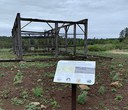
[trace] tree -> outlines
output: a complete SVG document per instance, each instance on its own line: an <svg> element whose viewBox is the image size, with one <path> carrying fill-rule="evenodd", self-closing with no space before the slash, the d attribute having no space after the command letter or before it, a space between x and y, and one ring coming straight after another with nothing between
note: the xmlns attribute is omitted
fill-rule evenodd
<svg viewBox="0 0 128 110"><path fill-rule="evenodd" d="M128 28L126 26L125 31L125 38L128 37Z"/></svg>
<svg viewBox="0 0 128 110"><path fill-rule="evenodd" d="M127 27L121 31L119 35L119 38L127 38L128 36L128 28Z"/></svg>
<svg viewBox="0 0 128 110"><path fill-rule="evenodd" d="M119 38L124 38L124 30L122 30L119 35Z"/></svg>

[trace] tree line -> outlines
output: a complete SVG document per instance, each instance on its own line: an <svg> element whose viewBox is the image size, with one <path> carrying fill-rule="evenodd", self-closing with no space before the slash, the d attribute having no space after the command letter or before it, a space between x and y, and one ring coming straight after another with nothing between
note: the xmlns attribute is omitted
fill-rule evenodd
<svg viewBox="0 0 128 110"><path fill-rule="evenodd" d="M33 38L31 39L24 39L22 40L23 46L29 46L30 41L31 42L31 46L34 46L38 48L39 47L43 47L44 44L45 46L46 40L47 39L41 39L43 40L39 39ZM119 42L119 39L111 39L113 38L109 39L101 39L103 38L99 39L94 39L96 38L92 39L88 39L87 42L88 45L101 44L111 44L109 43L115 44ZM13 42L12 41L12 37L2 36L0 36L0 48L12 48ZM76 45L79 46L83 46L84 44L84 40L82 39L76 39ZM74 39L72 38L68 38L68 43L69 47L70 45L74 45ZM60 45L64 45L65 44L65 40L64 39L60 39L59 42Z"/></svg>

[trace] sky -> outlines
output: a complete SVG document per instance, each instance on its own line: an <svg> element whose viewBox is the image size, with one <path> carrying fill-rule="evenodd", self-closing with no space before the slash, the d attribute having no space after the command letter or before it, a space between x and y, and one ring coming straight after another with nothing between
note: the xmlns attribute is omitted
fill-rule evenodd
<svg viewBox="0 0 128 110"><path fill-rule="evenodd" d="M63 20L74 21L78 21L82 19L88 19L88 38L118 38L121 30L128 26L128 0L0 0L0 36L11 36L11 30L13 26L15 18L17 13L21 13L21 17L30 18L46 19L51 20Z"/></svg>

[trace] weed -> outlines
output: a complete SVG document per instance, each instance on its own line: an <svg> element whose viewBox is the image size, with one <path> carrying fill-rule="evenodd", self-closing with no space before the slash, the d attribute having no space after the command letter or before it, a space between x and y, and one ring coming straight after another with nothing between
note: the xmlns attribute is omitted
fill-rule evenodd
<svg viewBox="0 0 128 110"><path fill-rule="evenodd" d="M110 72L110 77L113 78L115 76L116 72L117 71L113 70Z"/></svg>
<svg viewBox="0 0 128 110"><path fill-rule="evenodd" d="M41 108L36 106L35 104L30 103L26 106L25 107L26 109L24 110L41 110Z"/></svg>
<svg viewBox="0 0 128 110"><path fill-rule="evenodd" d="M85 104L87 102L88 96L87 97L88 92L84 91L78 96L77 101L79 104Z"/></svg>
<svg viewBox="0 0 128 110"><path fill-rule="evenodd" d="M1 72L0 77L4 77L6 75L2 73Z"/></svg>
<svg viewBox="0 0 128 110"><path fill-rule="evenodd" d="M42 75L45 77L54 78L54 73L49 72Z"/></svg>
<svg viewBox="0 0 128 110"><path fill-rule="evenodd" d="M24 104L24 101L20 99L19 99L16 97L11 99L12 104L16 105L20 105Z"/></svg>
<svg viewBox="0 0 128 110"><path fill-rule="evenodd" d="M0 92L1 96L5 98L8 98L8 96L10 92L9 90L4 89L4 90Z"/></svg>
<svg viewBox="0 0 128 110"><path fill-rule="evenodd" d="M120 101L124 98L123 97L122 95L117 95L115 98L115 100Z"/></svg>
<svg viewBox="0 0 128 110"><path fill-rule="evenodd" d="M51 102L52 108L54 109L58 107L60 107L58 103L54 98Z"/></svg>
<svg viewBox="0 0 128 110"><path fill-rule="evenodd" d="M110 68L112 70L114 70L114 65L111 65Z"/></svg>
<svg viewBox="0 0 128 110"><path fill-rule="evenodd" d="M26 67L26 62L20 62L19 64L20 68L26 68L27 66Z"/></svg>
<svg viewBox="0 0 128 110"><path fill-rule="evenodd" d="M22 91L21 96L23 99L27 99L29 95L28 94L27 90L23 90L25 91Z"/></svg>
<svg viewBox="0 0 128 110"><path fill-rule="evenodd" d="M117 91L116 88L112 88L111 91L114 93Z"/></svg>
<svg viewBox="0 0 128 110"><path fill-rule="evenodd" d="M105 105L103 102L100 102L99 105L102 109Z"/></svg>
<svg viewBox="0 0 128 110"><path fill-rule="evenodd" d="M120 78L119 74L117 73L113 76L112 80L114 81L118 81Z"/></svg>
<svg viewBox="0 0 128 110"><path fill-rule="evenodd" d="M120 68L123 68L123 64L119 63L121 64L118 64L119 69Z"/></svg>
<svg viewBox="0 0 128 110"><path fill-rule="evenodd" d="M105 86L100 86L99 91L98 89L98 93L102 94L103 95L106 91L106 90Z"/></svg>
<svg viewBox="0 0 128 110"><path fill-rule="evenodd" d="M35 96L37 97L41 97L43 93L43 89L40 87L35 87L37 88L33 88L32 90Z"/></svg>
<svg viewBox="0 0 128 110"><path fill-rule="evenodd" d="M12 84L19 84L23 82L23 75L19 70L18 73L15 75L13 81L15 82Z"/></svg>
<svg viewBox="0 0 128 110"><path fill-rule="evenodd" d="M104 110L109 110L106 106L105 108L105 104L102 102L99 103L100 108L102 108Z"/></svg>

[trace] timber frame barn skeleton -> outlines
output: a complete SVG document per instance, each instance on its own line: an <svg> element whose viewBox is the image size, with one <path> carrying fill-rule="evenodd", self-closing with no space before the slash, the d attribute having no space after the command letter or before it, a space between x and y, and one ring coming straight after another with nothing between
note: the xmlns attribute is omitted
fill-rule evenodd
<svg viewBox="0 0 128 110"><path fill-rule="evenodd" d="M51 49L52 51L53 47L55 52L54 54L56 57L60 54L58 49L63 47L65 52L67 52L69 47L73 49L73 54L75 57L76 53L76 49L77 45L76 44L76 40L78 35L83 35L82 39L84 39L84 43L83 48L84 46L83 52L86 57L87 53L87 33L88 23L88 19L84 19L76 22L72 21L68 21L50 20L38 19L26 18L22 18L20 15L20 13L17 13L17 15L15 19L14 25L12 29L13 46L13 50L15 54L16 54L19 59L22 59L24 54L23 51L23 46L22 39L27 38L36 38L47 39L49 40L49 44L48 42L47 47ZM28 30L30 31L24 30L22 29L33 22L37 23L46 23L49 27L50 28L49 30L45 30L41 32L34 31ZM70 34L69 31L70 27L72 27L72 34L71 34L73 41L73 45L71 46L68 45L68 38L71 38L67 36L71 35ZM61 38L61 34L60 30L63 29L63 35L64 43L63 45L59 44L59 39ZM77 29L81 30L82 34L77 34ZM23 26L22 27L21 22L28 22Z"/></svg>

